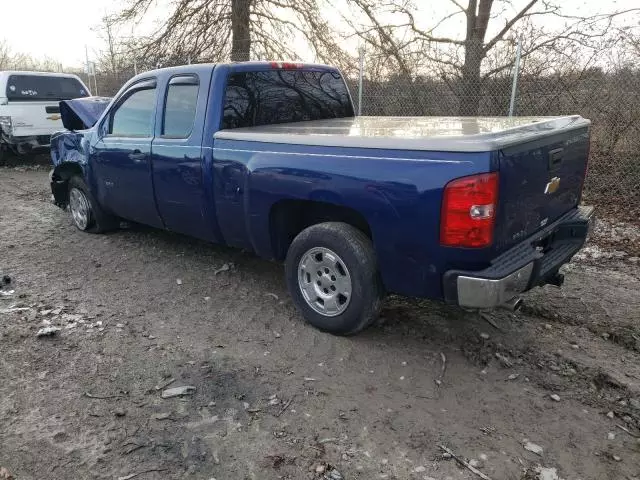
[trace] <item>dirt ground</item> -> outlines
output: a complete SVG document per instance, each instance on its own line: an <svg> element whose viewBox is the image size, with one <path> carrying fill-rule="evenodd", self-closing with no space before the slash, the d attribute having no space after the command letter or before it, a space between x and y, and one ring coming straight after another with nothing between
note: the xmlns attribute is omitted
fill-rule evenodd
<svg viewBox="0 0 640 480"><path fill-rule="evenodd" d="M628 252L594 244L568 267L564 289L546 287L525 295L525 309L515 314L503 310L480 315L432 302L393 297L386 300L380 324L357 336L343 339L316 331L304 323L287 296L282 267L246 253L147 228L132 226L104 236L77 232L66 213L49 203L48 168L0 168L0 271L13 279L0 293L0 478L31 479L321 479L474 479L482 478L442 453L441 445L491 479L640 479L640 262ZM195 386L193 395L163 399L164 388ZM63 329L53 337L37 337L35 332L49 324ZM595 237L608 237L610 230L599 229ZM631 227L615 234L637 235Z"/></svg>

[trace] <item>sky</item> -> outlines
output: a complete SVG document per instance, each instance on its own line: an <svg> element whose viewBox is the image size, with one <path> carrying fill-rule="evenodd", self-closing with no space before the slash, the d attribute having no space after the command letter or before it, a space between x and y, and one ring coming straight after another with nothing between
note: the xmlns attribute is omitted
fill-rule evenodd
<svg viewBox="0 0 640 480"><path fill-rule="evenodd" d="M25 53L37 58L51 58L66 66L82 66L85 61L85 45L87 45L90 56L95 56L95 52L102 48L103 44L97 28L105 14L112 13L120 4L120 0L1 0L0 40L5 41L13 52Z"/></svg>
<svg viewBox="0 0 640 480"><path fill-rule="evenodd" d="M40 59L48 58L53 59L67 67L79 67L85 63L85 44L91 61L105 44L97 30L104 15L117 12L125 0L1 0L0 41L4 40L14 52L25 53ZM631 8L638 6L638 0L561 0L566 12L585 14ZM433 17L434 11L439 9L441 5L451 5L445 0L416 0L425 5L425 17ZM513 0L515 7L527 2L524 0ZM152 15L163 11L162 7L157 7ZM151 18L148 23L153 24ZM340 0L333 1L339 4ZM171 0L160 0L166 2Z"/></svg>

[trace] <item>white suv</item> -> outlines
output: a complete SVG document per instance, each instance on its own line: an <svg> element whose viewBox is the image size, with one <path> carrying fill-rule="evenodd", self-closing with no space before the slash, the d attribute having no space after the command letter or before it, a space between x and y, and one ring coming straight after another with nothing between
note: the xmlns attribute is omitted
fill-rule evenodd
<svg viewBox="0 0 640 480"><path fill-rule="evenodd" d="M40 72L12 71L0 71L0 154L9 149L21 154L26 153L37 147L49 147L51 134L63 128L60 114L59 101L90 96L90 91L77 75Z"/></svg>

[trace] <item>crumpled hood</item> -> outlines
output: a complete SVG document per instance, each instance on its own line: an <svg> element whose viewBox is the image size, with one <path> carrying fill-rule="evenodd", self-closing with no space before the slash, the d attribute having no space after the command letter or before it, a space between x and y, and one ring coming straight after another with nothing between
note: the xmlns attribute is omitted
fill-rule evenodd
<svg viewBox="0 0 640 480"><path fill-rule="evenodd" d="M72 162L84 165L88 162L89 142L85 135L91 131L67 131L56 132L51 136L50 145L50 152L53 165L56 166L64 162Z"/></svg>
<svg viewBox="0 0 640 480"><path fill-rule="evenodd" d="M73 131L86 129L92 127L100 117L111 101L109 97L94 97L89 97L60 101L60 112L62 121L65 128Z"/></svg>

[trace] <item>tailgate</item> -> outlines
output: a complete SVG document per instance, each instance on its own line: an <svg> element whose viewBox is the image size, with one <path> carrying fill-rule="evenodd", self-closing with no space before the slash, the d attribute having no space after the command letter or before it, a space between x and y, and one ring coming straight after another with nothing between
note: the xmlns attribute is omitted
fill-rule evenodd
<svg viewBox="0 0 640 480"><path fill-rule="evenodd" d="M562 215L579 204L586 170L589 150L589 127L584 125L579 128L567 132L557 133L550 132L548 136L526 143L505 148L499 154L499 175L500 179L497 222L495 233L495 248L500 251L523 240L557 219Z"/></svg>
<svg viewBox="0 0 640 480"><path fill-rule="evenodd" d="M58 101L10 101L5 110L12 119L13 129L13 136L20 137L46 135L50 135L55 132L63 129Z"/></svg>

